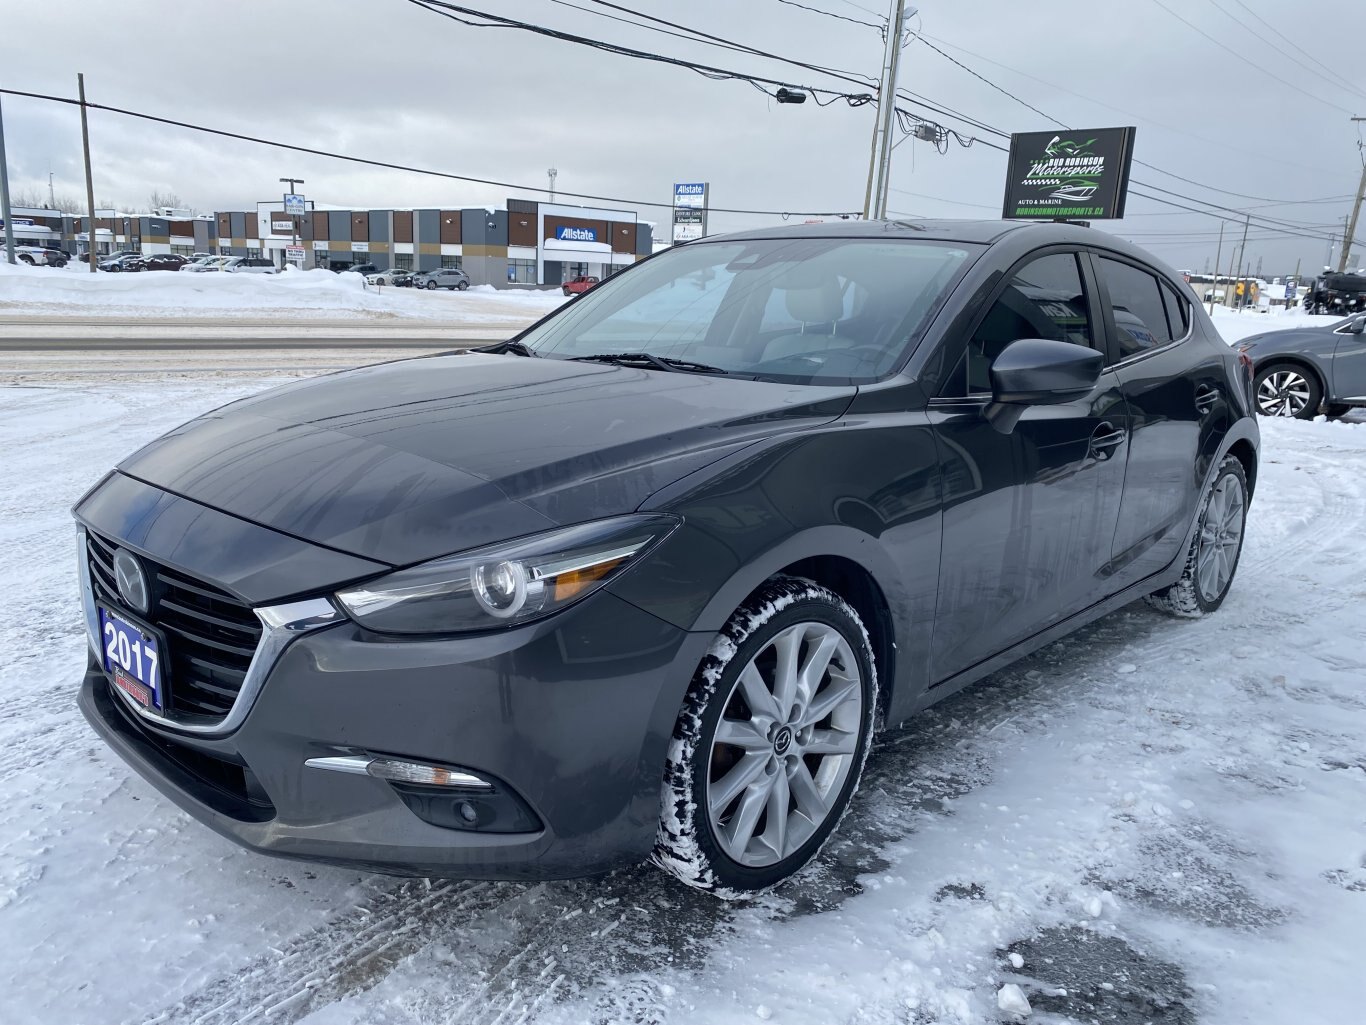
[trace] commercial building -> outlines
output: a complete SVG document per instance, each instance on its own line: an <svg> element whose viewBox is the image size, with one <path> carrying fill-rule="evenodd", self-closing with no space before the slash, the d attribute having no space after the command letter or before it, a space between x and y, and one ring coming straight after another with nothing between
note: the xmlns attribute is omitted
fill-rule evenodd
<svg viewBox="0 0 1366 1025"><path fill-rule="evenodd" d="M361 263L415 270L460 267L469 275L472 283L500 286L557 286L582 274L604 278L653 252L653 223L638 220L633 211L509 199L505 208L356 209L309 204L306 214L294 218L284 212L282 200L258 203L253 211L219 211L208 217L163 210L164 216L96 210L93 242L98 255L130 249L148 255L159 253L265 256L283 268L294 244L302 250L302 267L342 269ZM63 249L74 256L84 256L91 246L88 219L53 210L18 208L12 212L17 243Z"/></svg>
<svg viewBox="0 0 1366 1025"><path fill-rule="evenodd" d="M296 244L303 249L303 266L339 269L362 263L422 271L446 267L461 267L475 284L556 286L581 274L604 277L652 252L652 226L627 210L573 206L509 198L506 209L490 207L460 208L374 209L331 208L312 204L305 215L293 218L284 211L282 201L258 203L255 211L222 211L213 216L219 252L225 255L266 256L283 268L289 248Z"/></svg>

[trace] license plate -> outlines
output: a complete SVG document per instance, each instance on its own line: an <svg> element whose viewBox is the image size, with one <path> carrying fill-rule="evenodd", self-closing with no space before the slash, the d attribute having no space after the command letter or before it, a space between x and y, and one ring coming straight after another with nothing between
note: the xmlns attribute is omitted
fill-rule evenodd
<svg viewBox="0 0 1366 1025"><path fill-rule="evenodd" d="M101 638L104 667L118 687L143 707L159 712L164 711L161 652L157 639L149 631L101 605L99 609Z"/></svg>

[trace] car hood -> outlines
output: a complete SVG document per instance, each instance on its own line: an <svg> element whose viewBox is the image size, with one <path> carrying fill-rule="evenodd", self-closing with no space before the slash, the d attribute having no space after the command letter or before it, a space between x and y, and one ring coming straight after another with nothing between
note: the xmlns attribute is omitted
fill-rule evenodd
<svg viewBox="0 0 1366 1025"><path fill-rule="evenodd" d="M118 469L134 478L230 514L336 550L398 566L565 524L632 511L657 490L729 453L772 434L827 423L843 413L856 388L803 386L505 355L468 353L383 364L288 386L238 401L183 425L132 455Z"/></svg>

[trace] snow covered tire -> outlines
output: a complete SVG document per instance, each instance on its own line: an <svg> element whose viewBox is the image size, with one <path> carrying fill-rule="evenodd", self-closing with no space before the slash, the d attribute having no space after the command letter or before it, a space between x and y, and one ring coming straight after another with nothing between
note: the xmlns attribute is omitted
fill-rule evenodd
<svg viewBox="0 0 1366 1025"><path fill-rule="evenodd" d="M1224 459L1201 503L1196 527L1181 578L1176 583L1147 597L1147 602L1156 609L1182 618L1196 618L1219 609L1232 585L1241 553L1249 499L1246 475L1242 463L1235 457L1229 456ZM1204 560L1223 558L1222 566L1215 566L1212 579ZM1207 522L1214 503L1219 522Z"/></svg>
<svg viewBox="0 0 1366 1025"><path fill-rule="evenodd" d="M776 576L751 596L723 627L694 676L670 742L662 790L661 815L652 862L687 884L730 900L750 897L783 882L814 858L847 811L868 753L878 701L876 667L868 634L857 612L838 595L810 580Z"/></svg>

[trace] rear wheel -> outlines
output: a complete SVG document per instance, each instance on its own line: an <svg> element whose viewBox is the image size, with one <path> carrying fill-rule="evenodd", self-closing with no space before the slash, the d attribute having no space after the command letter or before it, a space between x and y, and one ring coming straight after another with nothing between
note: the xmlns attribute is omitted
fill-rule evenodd
<svg viewBox="0 0 1366 1025"><path fill-rule="evenodd" d="M856 612L835 593L806 580L779 576L767 584L731 617L697 671L675 728L668 754L660 823L652 861L687 884L729 898L741 898L778 884L808 863L837 826L856 787L868 749L877 699L877 679L868 636Z"/></svg>
<svg viewBox="0 0 1366 1025"><path fill-rule="evenodd" d="M1175 616L1195 618L1218 609L1228 593L1239 562L1245 529L1248 491L1244 468L1238 459L1230 456L1225 458L1203 501L1197 526L1181 578L1173 585L1148 597L1149 605Z"/></svg>
<svg viewBox="0 0 1366 1025"><path fill-rule="evenodd" d="M1279 363L1264 367L1255 377L1255 395L1258 412L1265 416L1290 417L1309 420L1317 415L1323 398L1322 389L1314 374L1295 364Z"/></svg>

